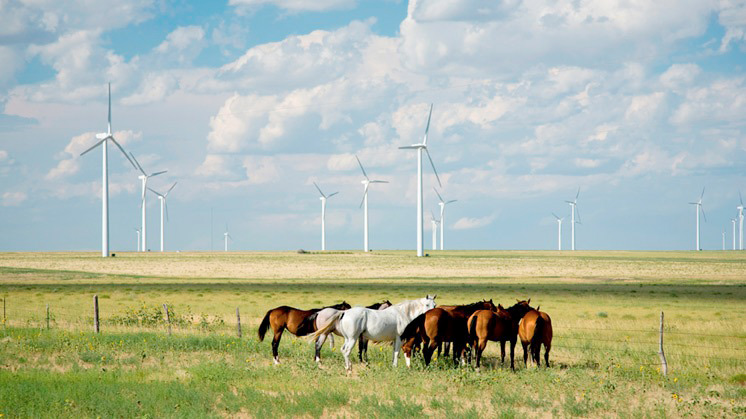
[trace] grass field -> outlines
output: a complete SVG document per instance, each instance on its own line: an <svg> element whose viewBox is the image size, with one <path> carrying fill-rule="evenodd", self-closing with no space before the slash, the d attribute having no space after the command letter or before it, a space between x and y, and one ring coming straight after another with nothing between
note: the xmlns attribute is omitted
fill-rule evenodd
<svg viewBox="0 0 746 419"><path fill-rule="evenodd" d="M746 254L740 252L508 252L476 251L432 252L432 257L417 259L409 252L354 252L334 254L238 253L121 254L107 260L90 253L0 253L0 296L6 299L6 325L0 332L0 412L6 416L323 416L555 416L745 416L746 408ZM485 369L454 368L443 358L426 370L417 359L413 369L391 368L391 346L370 346L370 365L353 364L353 375L345 375L340 351L324 348L322 366L315 366L311 342L285 334L280 347L281 366L272 366L269 342L258 343L255 329L268 308L285 304L307 309L345 300L356 306L387 299L394 302L436 293L440 304L465 303L487 298L508 305L517 298L529 298L552 316L555 336L549 369L524 368L521 361L515 373L499 363L497 344L489 344ZM657 353L660 310L665 311L668 377L661 376ZM99 295L102 332L92 333L92 295ZM174 335L167 335L160 305L166 303L174 311ZM240 308L244 337L236 338L236 307ZM50 304L50 330L46 329L46 304ZM520 344L515 356L522 361Z"/></svg>

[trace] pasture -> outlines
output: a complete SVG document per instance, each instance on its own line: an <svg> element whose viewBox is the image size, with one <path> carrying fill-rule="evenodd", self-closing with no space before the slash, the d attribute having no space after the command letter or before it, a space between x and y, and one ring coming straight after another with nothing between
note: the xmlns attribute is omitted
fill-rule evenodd
<svg viewBox="0 0 746 419"><path fill-rule="evenodd" d="M412 252L378 251L368 254L344 251L336 254L256 253L217 253L121 254L105 260L92 253L0 253L0 296L6 299L6 323L0 333L0 412L6 416L303 416L517 416L746 416L746 252L652 252L430 251L431 257L416 259ZM256 328L268 309L281 305L310 308L346 301L353 305L418 298L435 293L439 304L467 303L487 298L507 306L524 297L553 317L554 337L549 369L523 366L520 343L516 348L516 373L499 363L499 344L489 343L481 371L470 367L454 368L443 356L425 370L421 357L415 358L412 369L391 367L391 346L371 344L367 367L354 360L351 375L345 374L338 338L335 350L324 347L320 367L313 362L313 343L285 332L279 348L281 365L273 365L269 341L257 342ZM663 378L657 353L660 310L665 311L665 345L670 374ZM92 333L93 294L100 296L101 334ZM174 310L173 335L168 336L160 305L166 304ZM243 337L236 337L236 307L240 309ZM46 304L50 306L50 329L46 330Z"/></svg>

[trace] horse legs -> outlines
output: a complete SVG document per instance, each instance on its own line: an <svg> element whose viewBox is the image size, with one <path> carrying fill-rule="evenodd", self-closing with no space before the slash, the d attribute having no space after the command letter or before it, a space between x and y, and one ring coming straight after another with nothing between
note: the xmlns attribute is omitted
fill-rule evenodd
<svg viewBox="0 0 746 419"><path fill-rule="evenodd" d="M504 364L506 352L505 351L505 341L500 341L501 353L501 364Z"/></svg>
<svg viewBox="0 0 746 419"><path fill-rule="evenodd" d="M527 367L528 351L528 343L521 341L523 349L524 367Z"/></svg>
<svg viewBox="0 0 746 419"><path fill-rule="evenodd" d="M545 360L545 367L549 368L549 353L551 348L551 344L546 344L545 342L544 346L545 350L545 356L544 354Z"/></svg>
<svg viewBox="0 0 746 419"><path fill-rule="evenodd" d="M350 354L356 342L356 338L345 337L345 343L342 345L341 350L345 360L345 367L348 372L351 372Z"/></svg>
<svg viewBox="0 0 746 419"><path fill-rule="evenodd" d="M478 344L476 346L475 344L476 358L476 368L479 369L480 367L482 354L486 347L487 343L487 339L480 339Z"/></svg>
<svg viewBox="0 0 746 419"><path fill-rule="evenodd" d="M430 364L432 358L432 354L434 353L437 348L441 346L440 342L436 342L435 340L431 340L428 345L423 345L423 355L426 367Z"/></svg>
<svg viewBox="0 0 746 419"><path fill-rule="evenodd" d="M360 362L367 362L367 356L368 340L364 337L361 335L359 339L358 345L359 353L359 358ZM363 355L365 355L365 361L363 359Z"/></svg>
<svg viewBox="0 0 746 419"><path fill-rule="evenodd" d="M451 347L451 343L449 342L445 342L444 345L444 356L447 357L449 356ZM440 357L440 352L439 355Z"/></svg>
<svg viewBox="0 0 746 419"><path fill-rule="evenodd" d="M278 351L280 340L282 336L284 329L285 328L281 328L277 331L275 331L272 343L272 347L273 359L275 365L279 364L279 360Z"/></svg>
<svg viewBox="0 0 746 419"><path fill-rule="evenodd" d="M442 344L438 344L437 347L437 352L438 358L440 358L442 351Z"/></svg>
<svg viewBox="0 0 746 419"><path fill-rule="evenodd" d="M398 357L400 349L401 349L402 343L401 339L399 335L397 335L394 342L393 349L393 366L396 367L398 362Z"/></svg>
<svg viewBox="0 0 746 419"><path fill-rule="evenodd" d="M514 337L510 342L510 350L511 370L514 371L515 371L514 362L514 355L516 343L516 339Z"/></svg>
<svg viewBox="0 0 746 419"><path fill-rule="evenodd" d="M323 334L318 336L315 342L315 360L317 363L321 361L320 355L321 349L323 346L328 335Z"/></svg>
<svg viewBox="0 0 746 419"><path fill-rule="evenodd" d="M329 336L330 344L330 349L333 349L335 344L334 340L334 336L333 333L331 333L327 336Z"/></svg>

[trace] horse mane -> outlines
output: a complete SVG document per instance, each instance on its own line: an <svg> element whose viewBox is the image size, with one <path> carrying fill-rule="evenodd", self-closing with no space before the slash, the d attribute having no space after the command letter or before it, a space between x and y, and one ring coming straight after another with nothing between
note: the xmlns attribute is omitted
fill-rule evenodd
<svg viewBox="0 0 746 419"><path fill-rule="evenodd" d="M308 311L316 312L321 310L325 308L333 308L338 310L342 310L351 308L351 306L345 301L342 302L337 304L331 305L316 309L312 309Z"/></svg>

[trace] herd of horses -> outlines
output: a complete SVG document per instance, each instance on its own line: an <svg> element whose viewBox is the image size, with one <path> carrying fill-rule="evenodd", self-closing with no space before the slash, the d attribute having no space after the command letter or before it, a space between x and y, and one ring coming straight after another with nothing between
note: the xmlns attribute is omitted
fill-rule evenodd
<svg viewBox="0 0 746 419"><path fill-rule="evenodd" d="M501 347L501 362L505 361L505 344L510 342L510 360L513 371L515 345L520 338L526 365L530 353L532 361L539 367L541 346L544 345L544 365L548 367L552 336L552 324L548 314L530 306L530 300L517 300L516 304L506 308L499 304L495 306L491 299L464 305L436 306L435 295L393 304L388 300L365 307L352 307L344 301L335 305L307 310L303 310L287 306L276 307L268 311L259 326L258 337L261 342L270 328L273 332L272 348L273 362L279 364L279 345L283 332L287 330L297 336L309 336L315 341L315 362L321 361L321 349L327 339L334 345L334 335L344 337L344 342L341 348L347 372L351 370L350 353L357 342L359 362L367 362L367 347L370 340L377 342L393 342L393 366L397 365L399 354L403 350L407 367L411 366L411 358L415 352L421 350L425 365L429 365L436 349L439 355L443 349L448 357L451 345L454 365L471 363L473 351L477 369L488 341L499 342Z"/></svg>

